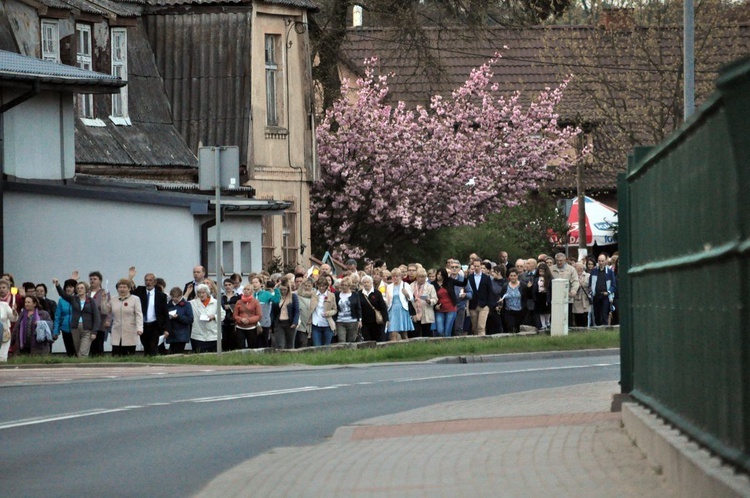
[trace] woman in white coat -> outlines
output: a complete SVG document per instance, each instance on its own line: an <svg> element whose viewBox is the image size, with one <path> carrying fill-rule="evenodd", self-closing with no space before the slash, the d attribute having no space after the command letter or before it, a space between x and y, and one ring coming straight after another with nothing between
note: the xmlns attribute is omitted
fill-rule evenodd
<svg viewBox="0 0 750 498"><path fill-rule="evenodd" d="M0 333L0 342L2 342L0 349L0 362L7 362L9 350L11 342L11 322L16 322L19 318L17 311L11 308L9 304L3 301L0 301L0 322L2 325L2 333Z"/></svg>
<svg viewBox="0 0 750 498"><path fill-rule="evenodd" d="M409 304L413 303L414 297L412 289L410 285L402 281L400 269L396 268L391 272L392 282L386 287L386 303L388 306L389 320L387 332L389 333L391 341L396 341L400 338L407 339L409 332L414 330L414 325L409 310Z"/></svg>
<svg viewBox="0 0 750 498"><path fill-rule="evenodd" d="M192 325L191 336L191 346L194 352L198 353L205 352L217 352L218 328L218 324L222 322L224 318L224 312L216 298L211 295L209 286L205 284L200 284L195 287L196 297L190 303L192 307L194 318Z"/></svg>

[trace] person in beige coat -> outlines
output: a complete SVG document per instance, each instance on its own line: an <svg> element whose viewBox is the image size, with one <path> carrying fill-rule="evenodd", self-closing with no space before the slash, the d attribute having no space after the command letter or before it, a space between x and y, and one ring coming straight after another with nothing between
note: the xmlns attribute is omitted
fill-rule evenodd
<svg viewBox="0 0 750 498"><path fill-rule="evenodd" d="M143 314L140 299L130 293L131 285L131 280L124 278L119 280L116 287L118 296L110 300L110 311L105 328L111 325L112 356L125 356L134 354L140 337L143 332Z"/></svg>
<svg viewBox="0 0 750 498"><path fill-rule="evenodd" d="M433 337L431 329L435 321L435 316L434 307L438 301L435 287L427 281L427 271L421 267L416 270L416 279L411 285L414 297L414 304L416 312L415 319L415 326L414 337ZM410 338L413 333L409 333Z"/></svg>
<svg viewBox="0 0 750 498"><path fill-rule="evenodd" d="M577 273L580 286L574 298L573 299L572 310L576 327L588 327L588 316L591 306L589 295L590 287L590 275L584 271L584 267L583 263L579 262L574 265Z"/></svg>

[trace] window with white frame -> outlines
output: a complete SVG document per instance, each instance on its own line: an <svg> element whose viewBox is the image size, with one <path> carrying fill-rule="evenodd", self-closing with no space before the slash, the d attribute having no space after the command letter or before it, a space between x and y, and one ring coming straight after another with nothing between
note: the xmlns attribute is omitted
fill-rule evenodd
<svg viewBox="0 0 750 498"><path fill-rule="evenodd" d="M297 220L298 214L296 208L296 204L293 200L290 206L284 214L282 218L282 257L283 261L286 266L295 266L297 263Z"/></svg>
<svg viewBox="0 0 750 498"><path fill-rule="evenodd" d="M93 70L92 45L92 30L90 25L84 24L76 24L77 52L76 63L79 68L90 71ZM81 118L94 119L93 99L93 95L89 94L77 94L78 108Z"/></svg>
<svg viewBox="0 0 750 498"><path fill-rule="evenodd" d="M274 217L271 215L263 215L261 219L262 233L261 241L262 251L262 265L264 269L274 262L275 257L274 234Z"/></svg>
<svg viewBox="0 0 750 498"><path fill-rule="evenodd" d="M59 23L57 20L47 19L43 19L41 22L41 54L43 60L55 62L60 62L60 50L59 27Z"/></svg>
<svg viewBox="0 0 750 498"><path fill-rule="evenodd" d="M265 64L266 86L266 114L267 118L266 122L267 126L279 126L279 117L280 111L279 100L279 76L280 72L279 67L279 57L280 35L265 34Z"/></svg>
<svg viewBox="0 0 750 498"><path fill-rule="evenodd" d="M127 32L126 28L111 28L111 74L124 80L128 79L127 60ZM110 120L117 125L131 125L128 114L128 97L127 86L120 88L120 93L112 94L112 110Z"/></svg>

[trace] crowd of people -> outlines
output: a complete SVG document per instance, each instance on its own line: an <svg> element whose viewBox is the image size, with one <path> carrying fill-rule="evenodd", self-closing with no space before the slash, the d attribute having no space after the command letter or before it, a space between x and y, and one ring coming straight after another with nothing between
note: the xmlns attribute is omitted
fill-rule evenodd
<svg viewBox="0 0 750 498"><path fill-rule="evenodd" d="M0 280L0 324L3 333L0 361L7 361L8 355L49 354L53 343L61 337L68 356L88 357L103 354L105 342L109 336L113 356L133 355L140 342L145 355L184 353L188 344L194 353L216 352L220 335L222 350L275 347L286 349L361 341L395 341L418 337L440 337L516 333L524 326L539 330L550 328L553 279L568 280L571 324L581 327L617 324L617 255L600 254L577 262L558 252L553 258L546 255L509 262L507 252L500 251L497 264L472 253L466 265L450 257L442 268L425 268L417 263L403 264L390 269L384 260L365 261L360 270L357 260L348 260L344 270L335 274L328 264L307 268L300 264L289 274L252 273L244 280L236 273L220 282L208 278L204 266L193 267L193 279L183 286L167 289L166 282L150 272L144 275L142 286L135 283L136 269L131 267L127 277L119 279L112 297L102 286L103 275L93 270L85 281L75 272L61 285L57 278L51 279L59 300L49 299L47 285L25 282L17 289L12 275L6 273Z"/></svg>

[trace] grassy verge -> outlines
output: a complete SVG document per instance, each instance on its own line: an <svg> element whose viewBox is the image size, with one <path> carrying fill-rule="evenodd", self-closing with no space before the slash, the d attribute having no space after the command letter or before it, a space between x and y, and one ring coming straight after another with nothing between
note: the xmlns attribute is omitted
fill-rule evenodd
<svg viewBox="0 0 750 498"><path fill-rule="evenodd" d="M214 354L167 356L148 358L139 355L127 358L102 357L93 359L68 358L62 355L13 358L7 365L40 364L71 364L138 363L193 365L215 365L238 366L243 365L276 366L303 364L308 365L332 365L389 362L423 361L439 357L573 350L595 349L619 347L619 329L589 331L554 337L542 335L477 339L471 338L451 340L425 341L415 341L393 344L386 347L358 349L319 348L298 352L274 352L263 354L248 352L230 352L219 355Z"/></svg>

